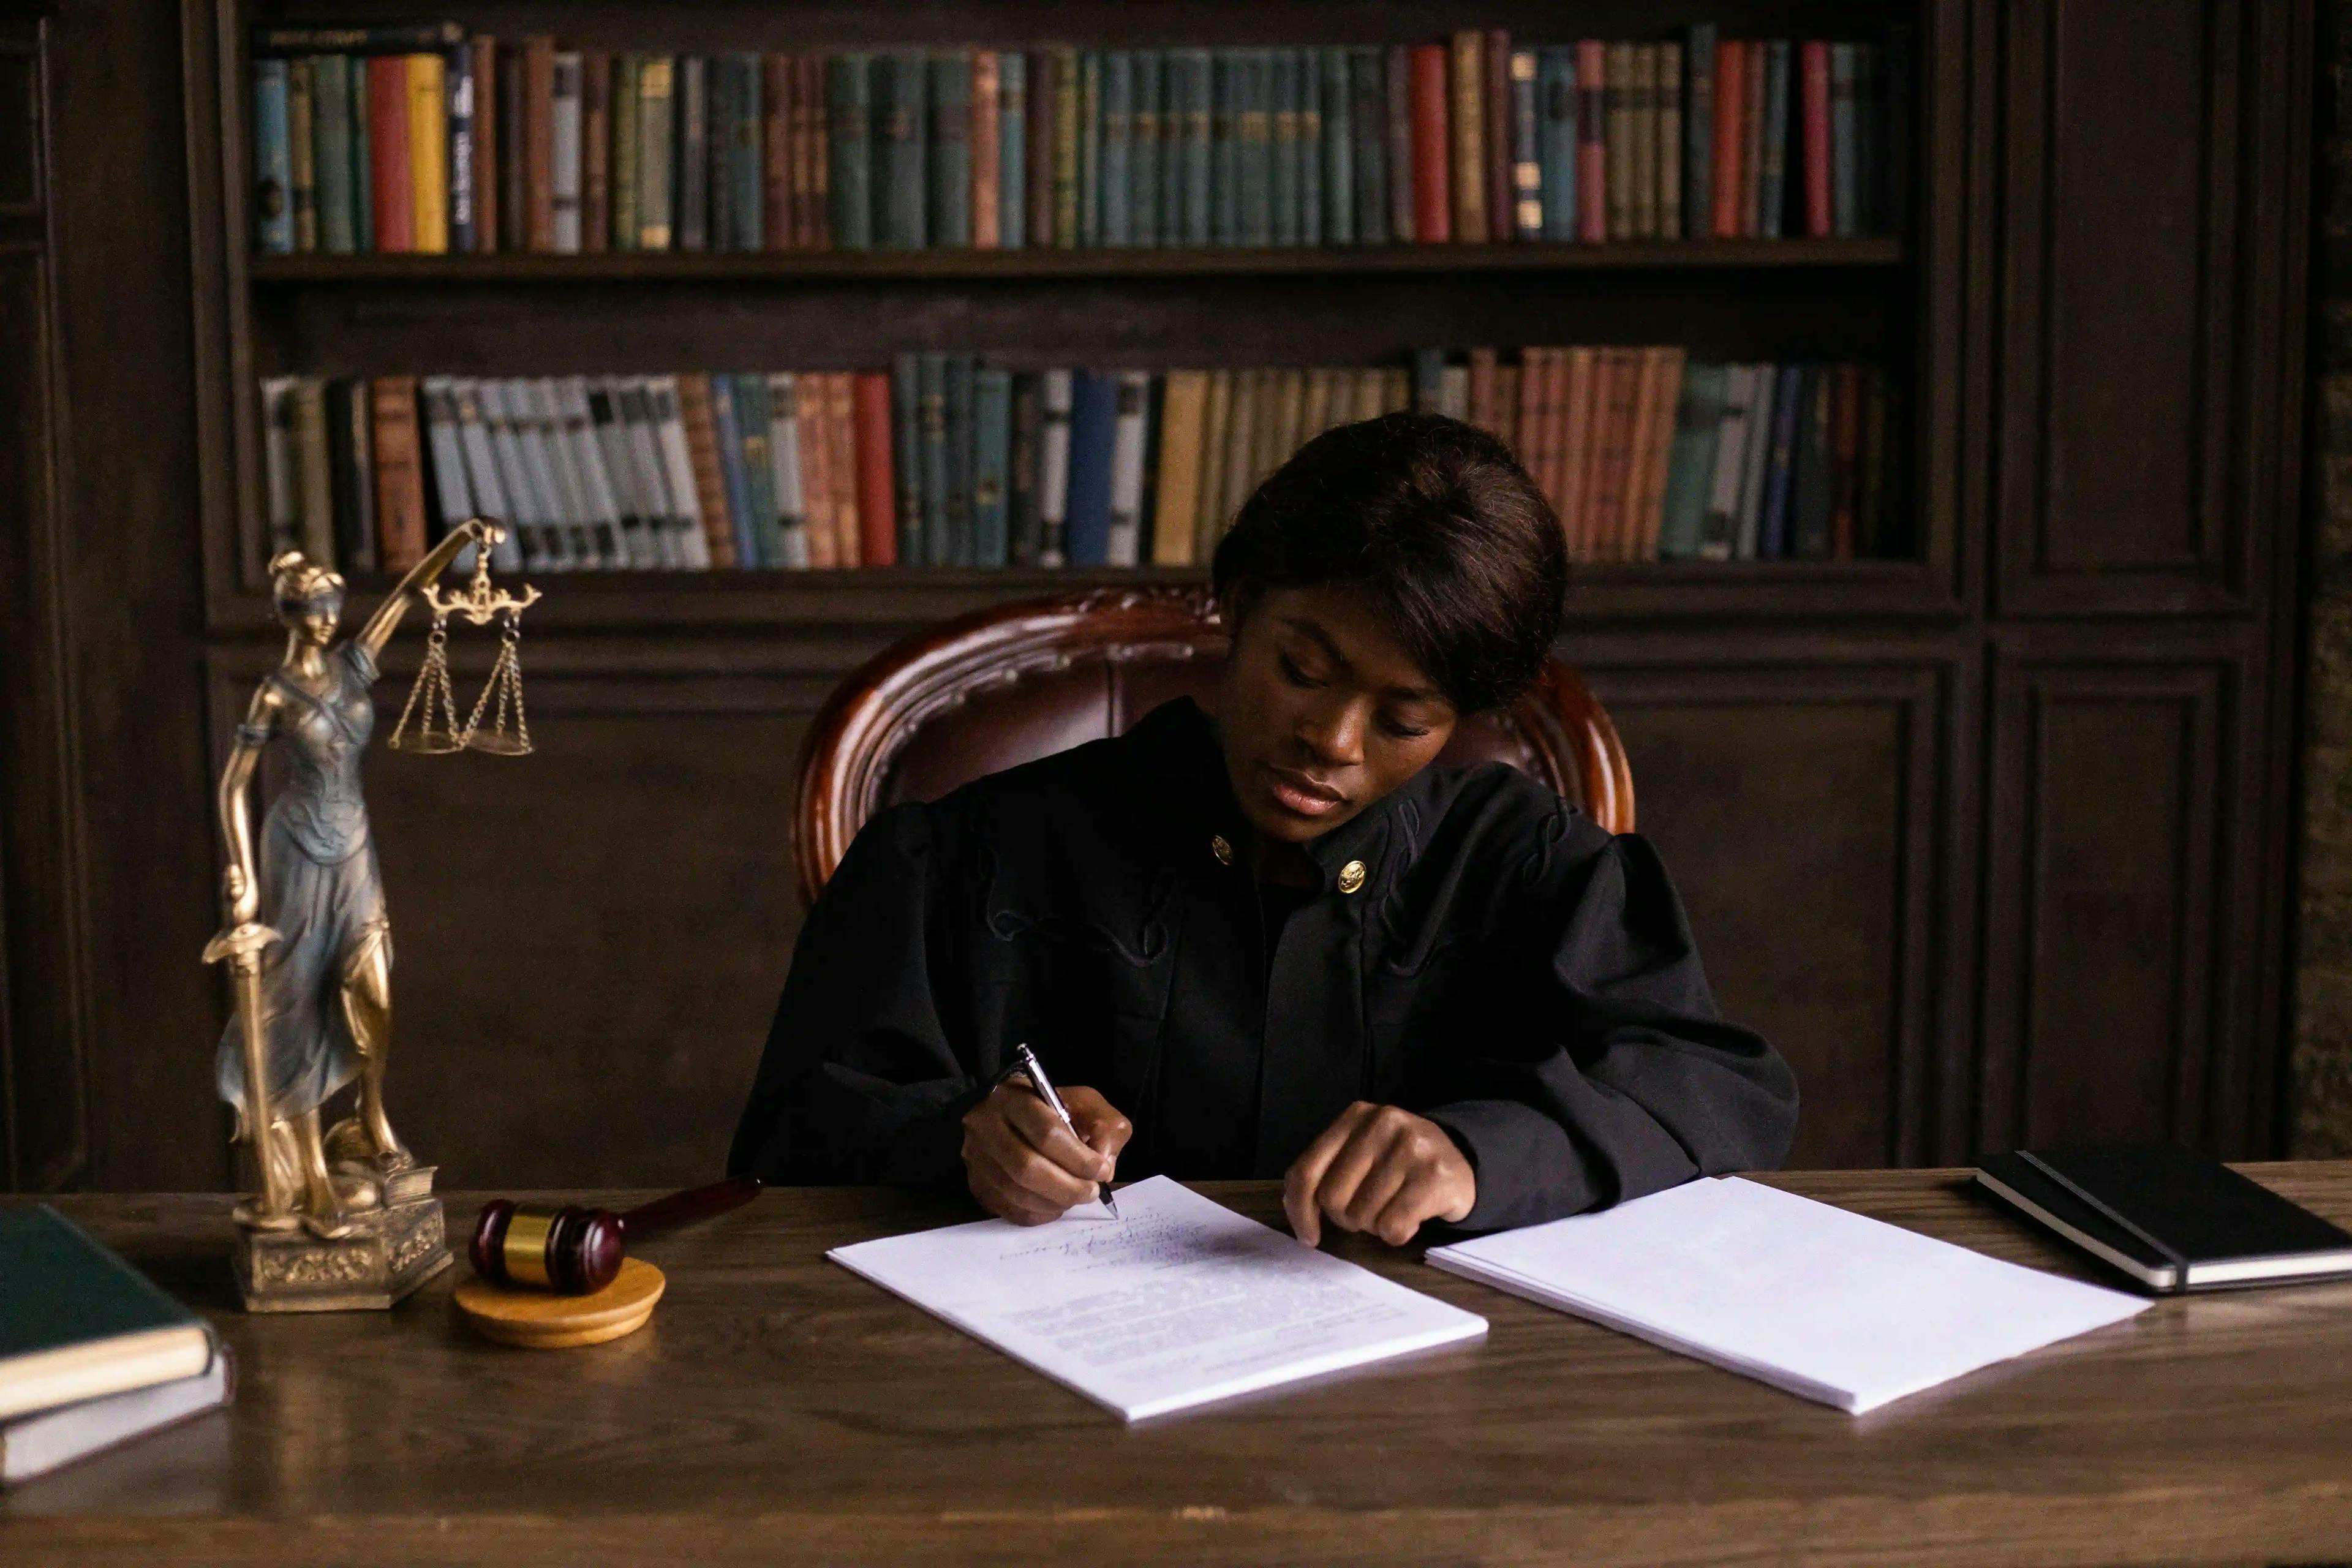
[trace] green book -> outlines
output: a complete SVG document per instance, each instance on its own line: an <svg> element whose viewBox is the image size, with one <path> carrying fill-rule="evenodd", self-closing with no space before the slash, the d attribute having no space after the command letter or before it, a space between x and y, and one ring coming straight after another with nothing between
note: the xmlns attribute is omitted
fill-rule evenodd
<svg viewBox="0 0 2352 1568"><path fill-rule="evenodd" d="M640 56L630 52L615 52L612 61L613 80L609 100L613 121L610 163L610 243L614 250L640 249L638 164L640 153L638 117Z"/></svg>
<svg viewBox="0 0 2352 1568"><path fill-rule="evenodd" d="M1053 167L1054 229L1051 240L1056 247L1073 247L1080 242L1079 156L1081 108L1078 51L1066 47L1053 51L1055 86Z"/></svg>
<svg viewBox="0 0 2352 1568"><path fill-rule="evenodd" d="M370 132L371 118L364 58L344 56L349 84L349 187L351 194L354 250L362 255L375 250Z"/></svg>
<svg viewBox="0 0 2352 1568"><path fill-rule="evenodd" d="M1701 556L1709 500L1713 492L1715 461L1728 391L1729 365L1693 363L1686 368L1669 457L1666 482L1661 514L1658 552L1663 559L1693 559Z"/></svg>
<svg viewBox="0 0 2352 1568"><path fill-rule="evenodd" d="M350 57L326 54L313 58L313 128L316 195L321 250L334 254L351 254L355 247L351 149L352 121Z"/></svg>
<svg viewBox="0 0 2352 1568"><path fill-rule="evenodd" d="M667 250L672 247L672 160L674 60L667 55L643 57L638 72L638 193L637 212L640 249Z"/></svg>
<svg viewBox="0 0 2352 1568"><path fill-rule="evenodd" d="M927 246L926 151L929 139L929 91L927 62L920 54L895 54L877 60L871 70L875 113L869 160L875 179L876 239L888 248L919 249Z"/></svg>
<svg viewBox="0 0 2352 1568"><path fill-rule="evenodd" d="M928 161L929 243L937 247L967 248L971 246L971 172L970 138L971 61L971 51L948 51L932 56L929 63L930 103L930 134Z"/></svg>
<svg viewBox="0 0 2352 1568"><path fill-rule="evenodd" d="M873 206L869 144L873 112L871 57L861 52L832 56L826 62L827 105L830 132L828 142L828 198L832 241L836 249L870 250L874 240Z"/></svg>
<svg viewBox="0 0 2352 1568"><path fill-rule="evenodd" d="M47 1205L0 1207L0 1419L198 1375L210 1366L214 1352L209 1331L201 1320Z"/></svg>
<svg viewBox="0 0 2352 1568"><path fill-rule="evenodd" d="M1104 54L1100 51L1086 51L1079 58L1077 204L1077 243L1082 248L1103 245L1101 186L1103 132L1103 98Z"/></svg>

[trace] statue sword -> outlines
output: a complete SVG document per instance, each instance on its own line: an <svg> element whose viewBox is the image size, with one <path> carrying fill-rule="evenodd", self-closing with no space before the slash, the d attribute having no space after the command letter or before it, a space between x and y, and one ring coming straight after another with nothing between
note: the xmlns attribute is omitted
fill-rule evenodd
<svg viewBox="0 0 2352 1568"><path fill-rule="evenodd" d="M227 961L231 966L243 1044L247 1130L260 1179L257 1204L237 1215L242 1222L260 1230L292 1229L299 1222L281 1186L267 1146L267 1130L270 1122L265 1057L266 1028L260 973L263 951L280 938L275 929L250 920L213 938L203 952L204 963Z"/></svg>

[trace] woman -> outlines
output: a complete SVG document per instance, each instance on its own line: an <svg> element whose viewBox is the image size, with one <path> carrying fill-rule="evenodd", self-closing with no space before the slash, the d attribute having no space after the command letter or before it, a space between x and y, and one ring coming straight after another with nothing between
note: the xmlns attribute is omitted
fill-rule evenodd
<svg viewBox="0 0 2352 1568"><path fill-rule="evenodd" d="M264 1190L287 1194L292 1212L269 1223L301 1223L321 1237L342 1233L344 1211L374 1205L375 1185L359 1175L331 1176L329 1153L388 1174L414 1163L385 1117L383 1087L390 1025L391 931L360 784L361 763L375 721L370 689L378 675L376 659L412 603L469 545L495 546L505 531L478 519L455 528L405 575L353 638L336 644L346 585L339 574L289 551L271 561L274 607L289 636L283 660L256 689L219 784L217 804L229 857L223 880L230 926L214 946L232 944L236 930L257 920L278 935L261 957L268 1135L255 1140L247 1099L241 1017L231 1017L215 1058L218 1093L238 1111L239 1131L265 1163ZM285 739L289 780L268 808L257 871L249 785L262 750L274 737ZM320 1105L355 1077L360 1080L357 1114L321 1138Z"/></svg>
<svg viewBox="0 0 2352 1568"><path fill-rule="evenodd" d="M1402 1245L1429 1220L1480 1229L1529 1224L1640 1195L1704 1173L1777 1164L1790 1144L1797 1094L1789 1069L1760 1037L1718 1019L1676 896L1646 841L1611 834L1509 767L1430 768L1462 717L1507 703L1538 671L1559 631L1567 566L1559 523L1503 444L1465 423L1399 414L1324 433L1259 487L1214 554L1213 583L1234 639L1213 719L1184 699L1150 711L1130 731L877 816L860 834L808 918L730 1163L784 1182L965 1186L993 1215L1037 1224L1088 1200L1110 1176L1285 1177L1285 1205L1298 1238L1313 1246L1326 1223ZM1013 1046L1026 1040L1057 1080L1082 1136L1074 1139L1024 1084L998 1080Z"/></svg>

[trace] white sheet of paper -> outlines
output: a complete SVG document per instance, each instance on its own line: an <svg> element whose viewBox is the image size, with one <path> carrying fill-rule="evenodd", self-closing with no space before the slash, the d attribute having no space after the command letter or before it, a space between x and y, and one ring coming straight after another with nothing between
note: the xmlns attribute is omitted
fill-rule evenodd
<svg viewBox="0 0 2352 1568"><path fill-rule="evenodd" d="M1706 1178L1602 1211L1431 1249L1429 1263L1856 1414L1973 1370L2132 1316L2151 1304L2147 1300L2045 1274L1750 1181Z"/></svg>
<svg viewBox="0 0 2352 1568"><path fill-rule="evenodd" d="M1087 1205L1046 1226L1028 1228L992 1219L838 1247L828 1258L1131 1421L1484 1334L1485 1320L1395 1283L1229 1210L1163 1176L1118 1189L1118 1220Z"/></svg>

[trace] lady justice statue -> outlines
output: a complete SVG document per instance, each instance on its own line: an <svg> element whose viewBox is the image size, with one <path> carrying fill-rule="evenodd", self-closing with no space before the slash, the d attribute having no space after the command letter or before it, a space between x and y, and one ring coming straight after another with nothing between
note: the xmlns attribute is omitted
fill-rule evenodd
<svg viewBox="0 0 2352 1568"><path fill-rule="evenodd" d="M389 1123L383 1093L390 1031L391 931L361 785L361 764L375 721L372 694L379 655L414 601L423 596L436 611L431 665L446 687L440 633L449 610L507 612L509 657L522 600L488 595L488 559L505 530L477 518L457 526L404 577L354 636L338 642L345 581L294 551L270 563L275 609L289 636L282 662L256 689L216 790L228 858L223 885L229 925L205 949L205 962L228 961L236 981L236 1009L219 1044L215 1072L219 1094L237 1111L237 1134L254 1152L259 1191L237 1207L236 1274L249 1310L388 1306L449 1261L432 1167L419 1165ZM263 818L257 854L250 785L264 748L281 741L289 777ZM440 597L434 584L462 551L479 545L472 595ZM356 1112L321 1134L321 1106L356 1079ZM436 750L464 749L462 735Z"/></svg>

